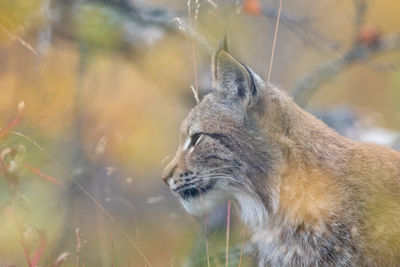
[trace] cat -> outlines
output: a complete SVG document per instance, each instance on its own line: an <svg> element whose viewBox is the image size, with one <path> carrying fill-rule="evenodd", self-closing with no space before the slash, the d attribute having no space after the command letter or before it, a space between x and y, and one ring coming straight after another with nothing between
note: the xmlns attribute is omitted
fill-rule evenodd
<svg viewBox="0 0 400 267"><path fill-rule="evenodd" d="M389 148L373 144L356 142L341 136L322 122L295 104L285 92L264 81L250 68L232 57L226 49L220 48L213 57L212 70L212 90L191 111L181 125L179 132L179 146L175 156L162 173L162 177L187 211L194 215L200 215L211 210L215 205L227 199L234 201L241 219L252 234L251 240L257 248L259 266L400 266L400 153Z"/></svg>

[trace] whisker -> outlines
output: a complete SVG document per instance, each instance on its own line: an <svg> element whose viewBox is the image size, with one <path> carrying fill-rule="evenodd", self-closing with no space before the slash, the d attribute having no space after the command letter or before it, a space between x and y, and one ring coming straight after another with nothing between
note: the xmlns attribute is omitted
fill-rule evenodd
<svg viewBox="0 0 400 267"><path fill-rule="evenodd" d="M215 175L217 176L209 176L200 178L200 179L205 180L220 179L224 179L231 180L236 182L241 183L241 182L229 176L219 175Z"/></svg>
<svg viewBox="0 0 400 267"><path fill-rule="evenodd" d="M232 178L226 177L213 177L209 178L205 178L204 180L220 179L225 180L223 179L228 180L240 185L246 185L243 182L236 180Z"/></svg>
<svg viewBox="0 0 400 267"><path fill-rule="evenodd" d="M231 165L227 166L222 166L209 169L203 171L198 174L202 174L217 170L231 168L239 168L239 167L234 165Z"/></svg>
<svg viewBox="0 0 400 267"><path fill-rule="evenodd" d="M223 166L210 169L205 170L197 173L194 173L190 175L184 177L183 179L192 179L190 178L201 176L217 170L223 169L236 168L240 168L237 166L231 165L229 166Z"/></svg>
<svg viewBox="0 0 400 267"><path fill-rule="evenodd" d="M217 178L219 178L217 177L230 179L235 181L237 180L232 177L232 176L225 174L208 174L210 175L203 176L199 176L196 178L191 180L193 181L209 179Z"/></svg>
<svg viewBox="0 0 400 267"><path fill-rule="evenodd" d="M229 180L239 184L244 185L244 183L233 178L229 176L221 175L213 175L215 176L201 177L195 179L184 185L175 192L180 192L183 190L190 189L189 187L197 183L202 180L215 180L220 179L224 180Z"/></svg>
<svg viewBox="0 0 400 267"><path fill-rule="evenodd" d="M195 175L203 175L217 170L226 169L235 168L239 168L239 167L234 165L231 165L227 166L222 166L209 169L207 169L203 171L196 173L198 174L192 174Z"/></svg>

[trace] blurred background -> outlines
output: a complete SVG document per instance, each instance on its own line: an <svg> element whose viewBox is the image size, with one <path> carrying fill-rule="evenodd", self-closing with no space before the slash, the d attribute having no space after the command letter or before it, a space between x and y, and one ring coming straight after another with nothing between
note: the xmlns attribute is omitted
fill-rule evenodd
<svg viewBox="0 0 400 267"><path fill-rule="evenodd" d="M0 266L208 266L225 266L226 206L219 207L214 213L202 218L193 218L186 214L160 179L162 169L173 155L177 146L177 130L181 121L195 103L190 86L198 87L201 96L210 90L210 58L227 30L232 54L251 67L266 79L269 65L279 1L273 0L93 0L0 0ZM293 96L296 102L315 114L340 133L354 139L379 143L400 149L400 2L388 0L309 0L283 1L271 81ZM243 227L236 218L233 205L230 233L229 266L254 266L255 258Z"/></svg>

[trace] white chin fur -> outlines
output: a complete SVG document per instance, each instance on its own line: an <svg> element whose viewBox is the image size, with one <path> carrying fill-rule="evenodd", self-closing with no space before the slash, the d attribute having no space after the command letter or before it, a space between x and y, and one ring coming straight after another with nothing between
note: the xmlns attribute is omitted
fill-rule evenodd
<svg viewBox="0 0 400 267"><path fill-rule="evenodd" d="M217 192L211 191L213 192L208 192L203 196L199 196L195 198L190 198L186 200L181 198L180 201L185 210L189 213L193 215L198 216L202 215L205 213L210 211L218 204L223 200L223 196L222 198L223 193L221 192Z"/></svg>
<svg viewBox="0 0 400 267"><path fill-rule="evenodd" d="M251 229L255 230L260 229L264 225L268 218L268 214L261 200L256 197L250 195L245 193L239 193L235 195L235 196L240 208L240 213L243 224L244 223Z"/></svg>

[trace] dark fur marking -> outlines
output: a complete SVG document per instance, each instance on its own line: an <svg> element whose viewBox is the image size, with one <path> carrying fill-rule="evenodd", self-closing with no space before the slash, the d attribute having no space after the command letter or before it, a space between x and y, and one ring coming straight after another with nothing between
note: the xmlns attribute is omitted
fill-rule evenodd
<svg viewBox="0 0 400 267"><path fill-rule="evenodd" d="M180 196L184 199L193 198L199 196L200 194L204 194L208 191L213 187L213 183L209 183L208 185L195 187L190 186L186 189L183 189L183 190L179 192Z"/></svg>
<svg viewBox="0 0 400 267"><path fill-rule="evenodd" d="M225 159L214 154L210 155L209 155L203 160L207 161L211 159L214 159L224 161L230 161L227 159Z"/></svg>
<svg viewBox="0 0 400 267"><path fill-rule="evenodd" d="M227 149L232 150L232 146L229 140L229 137L223 134L213 133L208 133L206 135L218 141L219 141L219 143L227 148Z"/></svg>
<svg viewBox="0 0 400 267"><path fill-rule="evenodd" d="M253 75L252 75L250 70L249 67L248 67L245 65L243 65L246 69L250 77L251 81L251 94L252 96L256 95L257 91L256 85L255 84Z"/></svg>
<svg viewBox="0 0 400 267"><path fill-rule="evenodd" d="M235 79L235 83L237 86L237 92L240 98L245 99L247 95L246 80L245 81L244 77L240 76Z"/></svg>

